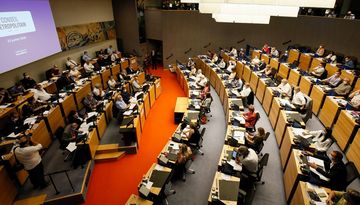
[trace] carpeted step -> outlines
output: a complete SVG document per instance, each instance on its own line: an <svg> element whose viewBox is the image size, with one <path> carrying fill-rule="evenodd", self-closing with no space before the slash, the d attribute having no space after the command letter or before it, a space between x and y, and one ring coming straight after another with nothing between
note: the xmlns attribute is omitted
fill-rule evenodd
<svg viewBox="0 0 360 205"><path fill-rule="evenodd" d="M116 160L124 156L125 156L125 152L111 152L113 153L108 153L96 154L94 159L95 161L96 162L103 161Z"/></svg>
<svg viewBox="0 0 360 205"><path fill-rule="evenodd" d="M102 154L109 153L118 152L119 150L119 144L102 144L104 145L99 145L96 151L96 154Z"/></svg>

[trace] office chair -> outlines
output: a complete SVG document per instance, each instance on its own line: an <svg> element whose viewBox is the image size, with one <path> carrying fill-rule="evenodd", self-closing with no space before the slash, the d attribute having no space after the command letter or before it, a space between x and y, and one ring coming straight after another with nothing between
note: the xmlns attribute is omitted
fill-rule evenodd
<svg viewBox="0 0 360 205"><path fill-rule="evenodd" d="M356 179L360 176L358 171L354 163L350 161L346 164L347 177L346 180L346 187L344 187L344 189L349 185Z"/></svg>
<svg viewBox="0 0 360 205"><path fill-rule="evenodd" d="M249 180L250 181L254 182L253 187L253 189L256 189L255 185L256 183L265 184L265 181L261 181L262 176L263 172L263 168L267 165L269 157L269 153L267 153L259 160L258 164L258 168L257 172L252 174L248 174L242 173L242 177L243 177Z"/></svg>
<svg viewBox="0 0 360 205"><path fill-rule="evenodd" d="M301 117L303 120L305 124L306 124L308 120L312 118L312 113L313 101L310 97L306 96L304 96L306 100L305 111L305 113L304 114L300 113Z"/></svg>
<svg viewBox="0 0 360 205"><path fill-rule="evenodd" d="M194 136L199 135L197 138L199 139L196 139L196 138L192 140L190 138L189 145L192 149L192 150L196 151L202 155L204 155L204 153L201 149L203 141L203 137L205 133L206 129L207 128L203 128L200 134L197 134Z"/></svg>
<svg viewBox="0 0 360 205"><path fill-rule="evenodd" d="M183 174L182 179L184 181L186 181L186 175L189 174L195 174L195 170L191 169L190 167L192 163L193 159L192 161L192 158L191 158L187 160L185 164L185 170Z"/></svg>
<svg viewBox="0 0 360 205"><path fill-rule="evenodd" d="M67 161L70 156L72 153L73 152L69 152L66 148L69 143L69 142L64 141L63 138L64 129L61 125L55 132L54 136L58 139L60 144L59 148L63 151L62 154L64 155L66 154L65 159L64 157L64 161ZM68 152L67 155L66 152L67 152Z"/></svg>

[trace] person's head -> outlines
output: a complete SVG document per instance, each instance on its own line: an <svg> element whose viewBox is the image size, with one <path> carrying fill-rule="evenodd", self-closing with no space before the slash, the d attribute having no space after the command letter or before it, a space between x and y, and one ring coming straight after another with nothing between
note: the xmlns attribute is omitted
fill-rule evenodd
<svg viewBox="0 0 360 205"><path fill-rule="evenodd" d="M282 85L284 85L288 83L287 79L282 79L281 82Z"/></svg>
<svg viewBox="0 0 360 205"><path fill-rule="evenodd" d="M335 72L335 76L337 77L340 77L341 75L341 71L339 70Z"/></svg>
<svg viewBox="0 0 360 205"><path fill-rule="evenodd" d="M350 61L352 59L348 56L346 56L345 59L345 61Z"/></svg>
<svg viewBox="0 0 360 205"><path fill-rule="evenodd" d="M200 69L198 69L197 72L197 74L202 74L202 70Z"/></svg>
<svg viewBox="0 0 360 205"><path fill-rule="evenodd" d="M341 162L343 158L343 154L339 151L333 151L330 153L331 159L331 160L333 163L337 163Z"/></svg>
<svg viewBox="0 0 360 205"><path fill-rule="evenodd" d="M89 92L86 97L90 99L94 96L91 94L93 93Z"/></svg>
<svg viewBox="0 0 360 205"><path fill-rule="evenodd" d="M95 86L97 89L101 89L101 85L98 83L96 83Z"/></svg>
<svg viewBox="0 0 360 205"><path fill-rule="evenodd" d="M27 136L23 135L24 136L20 137L18 142L19 142L20 147L25 147L29 145L29 140Z"/></svg>
<svg viewBox="0 0 360 205"><path fill-rule="evenodd" d="M90 62L91 61L87 60L86 59L85 64L89 65L87 64L90 64Z"/></svg>
<svg viewBox="0 0 360 205"><path fill-rule="evenodd" d="M73 110L72 109L69 113L69 116L73 116L77 115L77 111Z"/></svg>
<svg viewBox="0 0 360 205"><path fill-rule="evenodd" d="M344 77L343 82L345 85L349 85L350 84L350 80L347 78L345 78Z"/></svg>
<svg viewBox="0 0 360 205"><path fill-rule="evenodd" d="M52 68L56 70L58 70L58 67L55 63Z"/></svg>
<svg viewBox="0 0 360 205"><path fill-rule="evenodd" d="M245 146L240 146L238 149L238 156L246 158L244 157L248 156L249 152L248 148Z"/></svg>
<svg viewBox="0 0 360 205"><path fill-rule="evenodd" d="M323 47L323 45L319 45L319 49L322 49Z"/></svg>
<svg viewBox="0 0 360 205"><path fill-rule="evenodd" d="M109 45L109 48L112 48L112 45Z"/></svg>
<svg viewBox="0 0 360 205"><path fill-rule="evenodd" d="M110 80L114 80L114 77L112 76L109 77Z"/></svg>
<svg viewBox="0 0 360 205"><path fill-rule="evenodd" d="M180 149L181 153L185 154L187 152L188 148L186 144L180 144Z"/></svg>
<svg viewBox="0 0 360 205"><path fill-rule="evenodd" d="M197 128L197 123L196 122L192 122L191 124L190 122L190 128L195 129Z"/></svg>
<svg viewBox="0 0 360 205"><path fill-rule="evenodd" d="M88 55L88 51L84 51L84 55Z"/></svg>
<svg viewBox="0 0 360 205"><path fill-rule="evenodd" d="M258 132L260 136L264 136L265 135L265 131L263 127L258 127L257 132Z"/></svg>
<svg viewBox="0 0 360 205"><path fill-rule="evenodd" d="M349 11L348 10L347 15L351 15L352 13L353 12Z"/></svg>
<svg viewBox="0 0 360 205"><path fill-rule="evenodd" d="M71 125L71 129L74 131L76 131L78 128L78 124L76 123L72 123Z"/></svg>
<svg viewBox="0 0 360 205"><path fill-rule="evenodd" d="M271 70L271 65L268 65L264 68L267 70Z"/></svg>
<svg viewBox="0 0 360 205"><path fill-rule="evenodd" d="M18 112L12 112L10 116L11 120L16 121L20 118L20 116Z"/></svg>
<svg viewBox="0 0 360 205"><path fill-rule="evenodd" d="M118 95L116 99L118 101L122 101L122 99L123 99L121 95Z"/></svg>
<svg viewBox="0 0 360 205"><path fill-rule="evenodd" d="M264 48L267 48L268 46L268 44L266 42L264 45Z"/></svg>
<svg viewBox="0 0 360 205"><path fill-rule="evenodd" d="M324 68L326 65L326 63L320 63L319 67L320 66Z"/></svg>
<svg viewBox="0 0 360 205"><path fill-rule="evenodd" d="M15 87L21 87L22 85L22 83L18 81L18 82L15 83Z"/></svg>
<svg viewBox="0 0 360 205"><path fill-rule="evenodd" d="M35 85L35 89L40 90L42 89L42 87L40 83L39 83Z"/></svg>
<svg viewBox="0 0 360 205"><path fill-rule="evenodd" d="M30 97L28 100L29 104L33 104L35 102L35 98L34 97Z"/></svg>
<svg viewBox="0 0 360 205"><path fill-rule="evenodd" d="M70 61L71 59L71 57L67 57L67 60Z"/></svg>
<svg viewBox="0 0 360 205"><path fill-rule="evenodd" d="M360 204L360 193L357 191L353 189L348 189L346 193L344 194L344 198L347 202L348 205L356 205Z"/></svg>
<svg viewBox="0 0 360 205"><path fill-rule="evenodd" d="M245 85L247 88L251 86L250 85L247 81L245 84Z"/></svg>
<svg viewBox="0 0 360 205"><path fill-rule="evenodd" d="M248 108L250 112L254 112L255 110L254 106L252 104L248 106Z"/></svg>
<svg viewBox="0 0 360 205"><path fill-rule="evenodd" d="M25 79L30 79L30 76L25 72L24 71L23 76Z"/></svg>

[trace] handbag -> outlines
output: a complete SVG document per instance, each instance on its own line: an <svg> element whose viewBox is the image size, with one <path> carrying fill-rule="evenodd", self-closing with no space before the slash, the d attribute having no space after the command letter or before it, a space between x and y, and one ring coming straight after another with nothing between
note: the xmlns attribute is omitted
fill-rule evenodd
<svg viewBox="0 0 360 205"><path fill-rule="evenodd" d="M15 150L13 150L16 163L13 167L14 168L12 168L14 172L17 172L23 169L24 169L24 165L19 162L16 156L15 151L17 147L18 149L18 146L13 149Z"/></svg>

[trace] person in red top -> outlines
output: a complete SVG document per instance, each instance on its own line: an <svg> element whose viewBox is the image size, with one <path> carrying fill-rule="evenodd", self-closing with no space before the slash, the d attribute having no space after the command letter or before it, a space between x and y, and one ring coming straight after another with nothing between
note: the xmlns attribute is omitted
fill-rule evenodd
<svg viewBox="0 0 360 205"><path fill-rule="evenodd" d="M265 43L262 49L262 52L268 54L270 54L271 50L271 49L267 43Z"/></svg>
<svg viewBox="0 0 360 205"><path fill-rule="evenodd" d="M203 100L207 98L208 94L210 91L210 82L208 81L205 86L202 90L200 94L200 98Z"/></svg>
<svg viewBox="0 0 360 205"><path fill-rule="evenodd" d="M256 115L255 110L253 105L249 105L249 108L248 106L249 111L245 113L244 114L245 124L245 128L248 129L248 128L252 129L254 126L256 122Z"/></svg>

